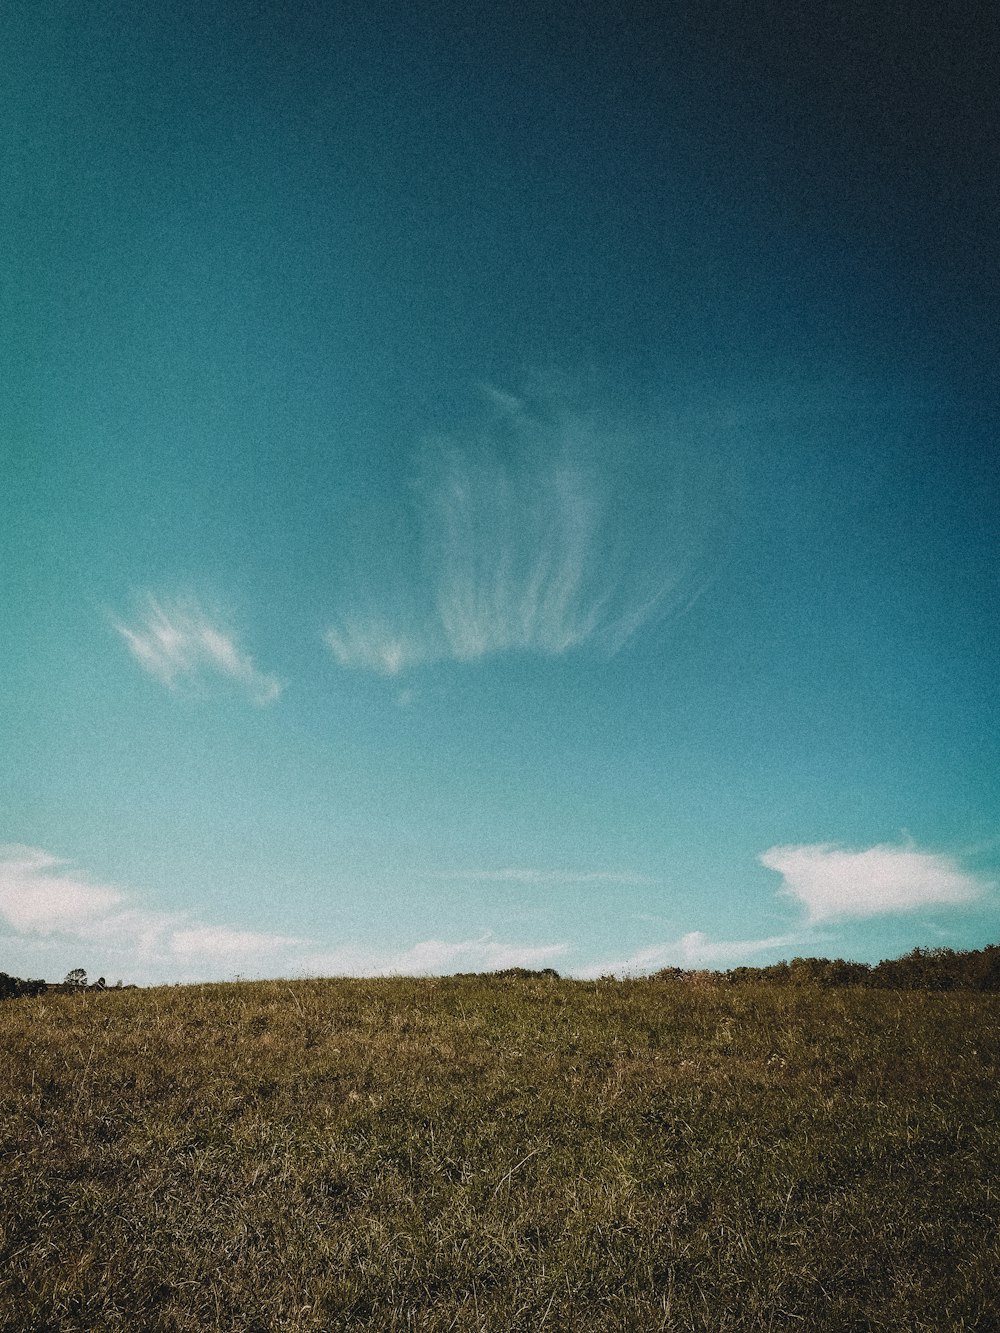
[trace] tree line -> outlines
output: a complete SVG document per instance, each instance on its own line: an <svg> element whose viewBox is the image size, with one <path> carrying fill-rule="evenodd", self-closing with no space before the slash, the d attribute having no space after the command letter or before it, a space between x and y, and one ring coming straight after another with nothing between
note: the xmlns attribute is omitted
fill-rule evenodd
<svg viewBox="0 0 1000 1333"><path fill-rule="evenodd" d="M837 958L799 957L760 967L741 966L725 971L694 970L671 966L653 973L654 979L672 981L711 981L734 985L767 984L786 986L859 987L904 990L948 991L953 990L1000 992L1000 943L977 950L956 950L949 948L916 948L899 958L883 960L874 965ZM74 968L60 984L37 979L22 979L0 972L0 1000L34 996L48 992L79 992L108 989L103 977L89 984L85 970ZM560 978L552 967L537 971L515 966L488 975L504 980ZM112 989L123 988L119 980Z"/></svg>
<svg viewBox="0 0 1000 1333"><path fill-rule="evenodd" d="M109 989L103 976L98 978L96 982L89 983L85 969L75 968L70 971L62 983L50 983L41 979L23 979L0 972L0 1000L35 996L49 992L79 992ZM119 980L113 989L121 989L123 983Z"/></svg>
<svg viewBox="0 0 1000 1333"><path fill-rule="evenodd" d="M883 960L873 965L836 958L800 957L761 967L740 966L724 972L692 972L679 968L664 968L655 975L661 979L711 978L735 985L766 983L787 986L862 987L877 989L946 991L951 990L1000 991L1000 945L993 944L978 950L956 950L949 948L916 948L899 958Z"/></svg>

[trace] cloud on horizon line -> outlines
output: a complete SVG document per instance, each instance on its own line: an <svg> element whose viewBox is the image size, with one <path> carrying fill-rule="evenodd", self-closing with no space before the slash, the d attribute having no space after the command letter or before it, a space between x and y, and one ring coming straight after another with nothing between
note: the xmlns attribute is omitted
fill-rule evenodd
<svg viewBox="0 0 1000 1333"><path fill-rule="evenodd" d="M431 975L461 971L493 971L518 966L531 968L550 964L570 951L570 945L566 943L539 945L515 945L496 939L490 931L477 937L456 942L433 939L419 942L403 950L379 951L353 946L305 955L301 961L306 972L327 975L355 975L359 976L386 975Z"/></svg>
<svg viewBox="0 0 1000 1333"><path fill-rule="evenodd" d="M801 942L795 933L748 940L713 940L702 931L692 931L675 940L646 947L636 951L626 958L589 966L579 971L578 976L591 978L604 975L628 975L651 973L663 968L677 966L690 970L712 970L738 964L761 953L781 951L796 947Z"/></svg>
<svg viewBox="0 0 1000 1333"><path fill-rule="evenodd" d="M283 682L259 669L250 655L240 650L233 636L225 631L192 600L179 600L164 604L147 593L142 617L130 626L116 619L112 623L127 645L132 655L146 672L173 691L182 680L192 684L200 682L206 675L220 677L239 686L255 706L266 706L279 698L284 688Z"/></svg>
<svg viewBox="0 0 1000 1333"><path fill-rule="evenodd" d="M782 892L806 907L809 924L914 911L921 908L961 906L975 902L996 886L994 881L964 871L951 856L923 851L910 844L899 846L881 844L862 850L850 850L831 843L774 846L760 855L759 863L783 876Z"/></svg>
<svg viewBox="0 0 1000 1333"><path fill-rule="evenodd" d="M294 937L203 923L186 913L151 910L135 905L134 895L114 885L96 883L71 871L67 861L41 849L19 845L0 846L0 915L22 939L49 939L55 936L126 957L136 964L164 963L184 965L200 961L238 964L262 953L271 956L307 943Z"/></svg>
<svg viewBox="0 0 1000 1333"><path fill-rule="evenodd" d="M129 972L132 980L147 980L151 974L168 975L171 980L218 980L221 973L255 976L432 974L444 970L486 970L546 964L568 952L568 944L518 945L496 939L490 932L462 941L424 940L400 950L374 950L352 945L330 948L317 940L202 921L187 913L150 909L137 905L136 896L114 885L96 883L73 872L66 861L44 850L20 845L0 846L0 916L15 933L16 943L41 956L63 949L77 955L85 948L100 953L99 970Z"/></svg>
<svg viewBox="0 0 1000 1333"><path fill-rule="evenodd" d="M706 525L689 479L676 478L660 519L670 520L648 549L639 549L637 512L651 501L639 489L610 485L604 452L614 454L620 469L631 451L627 431L594 415L551 404L534 411L516 396L487 390L494 414L470 443L444 439L426 444L420 459L404 557L380 593L345 606L327 628L323 639L338 665L392 677L421 664L444 660L472 663L489 655L514 652L555 658L585 645L612 657L650 620L693 599Z"/></svg>
<svg viewBox="0 0 1000 1333"><path fill-rule="evenodd" d="M761 954L784 954L816 948L811 928L818 925L914 911L921 908L956 908L974 903L997 886L993 880L964 871L951 856L919 850L912 842L902 846L883 844L860 850L849 850L832 843L774 846L758 856L761 864L783 875L782 893L807 909L806 925L784 934L746 940L713 940L702 931L689 932L672 941L647 946L625 958L585 968L578 976L642 974L673 966L695 969L719 969L741 964Z"/></svg>

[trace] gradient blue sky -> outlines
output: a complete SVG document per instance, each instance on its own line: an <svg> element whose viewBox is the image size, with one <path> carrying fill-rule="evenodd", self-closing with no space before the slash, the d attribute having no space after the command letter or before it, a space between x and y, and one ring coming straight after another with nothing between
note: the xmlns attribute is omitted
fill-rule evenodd
<svg viewBox="0 0 1000 1333"><path fill-rule="evenodd" d="M551 965L572 975L765 962L806 952L873 960L920 944L975 948L998 938L998 279L998 18L977 6L868 4L639 6L376 3L15 3L8 10L0 83L3 123L0 544L0 971L57 978L73 966L135 981Z"/></svg>

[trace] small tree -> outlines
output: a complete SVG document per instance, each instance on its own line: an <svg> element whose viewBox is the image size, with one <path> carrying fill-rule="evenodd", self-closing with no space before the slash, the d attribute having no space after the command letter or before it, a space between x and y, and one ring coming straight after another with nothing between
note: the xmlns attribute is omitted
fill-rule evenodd
<svg viewBox="0 0 1000 1333"><path fill-rule="evenodd" d="M64 984L71 987L78 988L85 988L87 985L87 974L85 969L81 968L74 968L67 973Z"/></svg>

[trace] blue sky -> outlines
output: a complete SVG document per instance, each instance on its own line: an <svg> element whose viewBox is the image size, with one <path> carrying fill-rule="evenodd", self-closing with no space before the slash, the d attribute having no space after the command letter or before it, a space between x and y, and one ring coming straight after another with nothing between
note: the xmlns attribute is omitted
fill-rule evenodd
<svg viewBox="0 0 1000 1333"><path fill-rule="evenodd" d="M14 5L0 84L5 117L0 448L0 971L58 978L71 967L142 982L321 973L444 972L527 964L579 975L763 962L804 953L874 960L921 944L976 948L998 938L997 313L995 26L946 7L760 7L751 26L736 5L620 9L372 3L257 9L218 0L130 9L104 0L86 7Z"/></svg>

